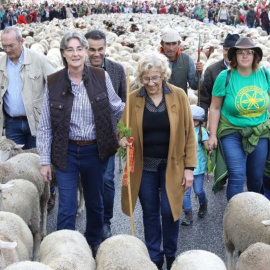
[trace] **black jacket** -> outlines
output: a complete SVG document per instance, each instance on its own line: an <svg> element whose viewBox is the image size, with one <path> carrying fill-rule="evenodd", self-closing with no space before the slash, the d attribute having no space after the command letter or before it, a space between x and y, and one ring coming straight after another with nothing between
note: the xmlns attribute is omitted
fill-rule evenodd
<svg viewBox="0 0 270 270"><path fill-rule="evenodd" d="M226 66L224 63L224 59L223 59L215 63L207 68L204 74L204 81L201 87L200 98L200 105L205 111L205 121L207 121L208 110L211 104L212 92L215 81L220 72L228 68Z"/></svg>

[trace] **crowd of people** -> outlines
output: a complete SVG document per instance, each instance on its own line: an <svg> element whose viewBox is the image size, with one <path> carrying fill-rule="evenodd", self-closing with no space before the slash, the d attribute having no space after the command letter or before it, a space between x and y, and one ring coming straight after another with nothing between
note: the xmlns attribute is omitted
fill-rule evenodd
<svg viewBox="0 0 270 270"><path fill-rule="evenodd" d="M24 149L36 147L40 155L41 173L45 182L50 183L52 178L51 163L56 167L59 206L57 220L57 230L66 229L75 230L78 179L82 182L86 209L86 228L85 237L95 256L101 242L112 236L110 222L113 215L114 191L114 155L119 145L124 149L131 146L131 142L120 133L117 138L117 122L129 123L134 141L135 159L134 171L131 175L132 201L129 200L127 186L122 186L122 210L128 216L139 198L142 207L145 241L151 259L161 270L165 261L169 270L175 258L180 225L188 226L194 221L190 196L192 186L199 202L198 217L204 218L208 210L207 196L203 187L205 173L207 169L207 151L211 152L215 178L214 191L218 191L227 181L227 200L244 191L246 179L248 191L262 193L270 200L270 170L265 169L270 157L268 150L270 137L269 108L270 74L268 70L258 67L264 53L250 38L232 34L227 35L223 44L223 59L209 67L203 75L203 64L199 61L195 63L191 57L180 50L181 38L176 30L168 28L162 30L160 51L141 55L135 77L140 87L129 95L129 107L125 107L126 95L126 81L124 67L106 58L106 37L101 30L92 30L85 35L75 32L67 32L60 43L60 51L65 68L57 72L46 57L24 47L21 31L7 24L1 34L1 41L5 55L0 57L0 85L2 92L0 125L6 129L6 136L19 144L24 144ZM237 24L238 11L246 5L238 1L229 12L226 4L213 3L211 8L218 7L218 20L228 23L225 13ZM89 14L96 12L99 6L91 6L80 10L81 5L62 5L65 16L83 16L89 8ZM203 20L204 6L195 3L192 12L188 11L190 4L186 4L181 12L195 19ZM195 90L199 88L200 94L199 106L190 106L187 97L188 86ZM14 15L19 9L23 12L28 9L18 4L5 10ZM170 4L169 14L174 6L178 14L181 4ZM58 9L43 3L39 8ZM251 27L251 16L247 11L246 20ZM118 7L122 4L102 4L102 6ZM51 188L51 197L55 200L55 190ZM254 7L250 5L250 11L254 13ZM138 12L150 12L150 8ZM50 10L45 17L50 18ZM182 208L184 213L180 223ZM145 1L142 6L149 5Z"/></svg>
<svg viewBox="0 0 270 270"><path fill-rule="evenodd" d="M189 17L205 23L213 23L222 22L230 25L245 24L250 28L260 26L269 34L269 5L266 5L266 1L255 1L251 3L238 0L234 2L210 1L200 3L196 2L172 2L164 4L160 2L145 1L139 2L117 2L93 4L83 2L76 4L51 3L50 6L47 1L39 5L35 4L31 5L21 4L19 0L17 3L0 6L0 14L1 30L7 26L11 26L15 24L50 21L55 18L59 19L74 18L85 16L89 16L93 14L126 13L139 13L162 14L172 14Z"/></svg>

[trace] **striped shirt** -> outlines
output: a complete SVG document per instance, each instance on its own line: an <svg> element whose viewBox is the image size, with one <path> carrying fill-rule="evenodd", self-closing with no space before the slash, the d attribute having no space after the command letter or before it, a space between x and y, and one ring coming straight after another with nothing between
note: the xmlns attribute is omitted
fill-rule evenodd
<svg viewBox="0 0 270 270"><path fill-rule="evenodd" d="M74 83L71 79L69 75L70 80L71 80L72 92L74 95L73 105L71 115L69 134L69 139L76 140L92 140L96 139L96 132L95 128L94 117L91 106L83 81L81 81L79 85ZM50 164L52 134L50 114L48 88L46 84L45 93L43 107L38 129L37 134L37 149L40 156L40 165L46 165ZM110 106L112 114L116 119L120 119L125 105L118 96L115 92L113 87L109 76L107 72L105 72L105 76L106 84Z"/></svg>

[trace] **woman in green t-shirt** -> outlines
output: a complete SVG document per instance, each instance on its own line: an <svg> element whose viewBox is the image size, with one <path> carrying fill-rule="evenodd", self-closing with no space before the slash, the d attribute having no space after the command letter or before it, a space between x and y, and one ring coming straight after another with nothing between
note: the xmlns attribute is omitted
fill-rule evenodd
<svg viewBox="0 0 270 270"><path fill-rule="evenodd" d="M218 161L216 166L224 166L224 170L220 174L224 180L224 175L228 175L227 198L229 200L236 194L243 192L246 178L248 191L259 192L262 186L264 170L268 153L269 130L268 115L269 101L270 77L269 70L262 68L258 68L259 62L261 61L263 53L260 47L255 47L253 40L244 36L238 40L235 46L229 49L228 54L231 70L226 70L220 73L215 82L212 95L212 100L209 118L210 130L209 147L213 150L219 145L218 149L223 157L222 162Z"/></svg>

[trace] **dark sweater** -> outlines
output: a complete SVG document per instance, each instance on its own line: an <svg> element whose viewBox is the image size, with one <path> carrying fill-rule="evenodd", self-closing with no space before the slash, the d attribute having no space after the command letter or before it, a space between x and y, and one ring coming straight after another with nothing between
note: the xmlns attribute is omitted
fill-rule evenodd
<svg viewBox="0 0 270 270"><path fill-rule="evenodd" d="M143 144L144 154L143 152L144 157L162 158L167 159L169 147L170 129L170 125L167 110L160 112L151 112L145 107L143 118Z"/></svg>

